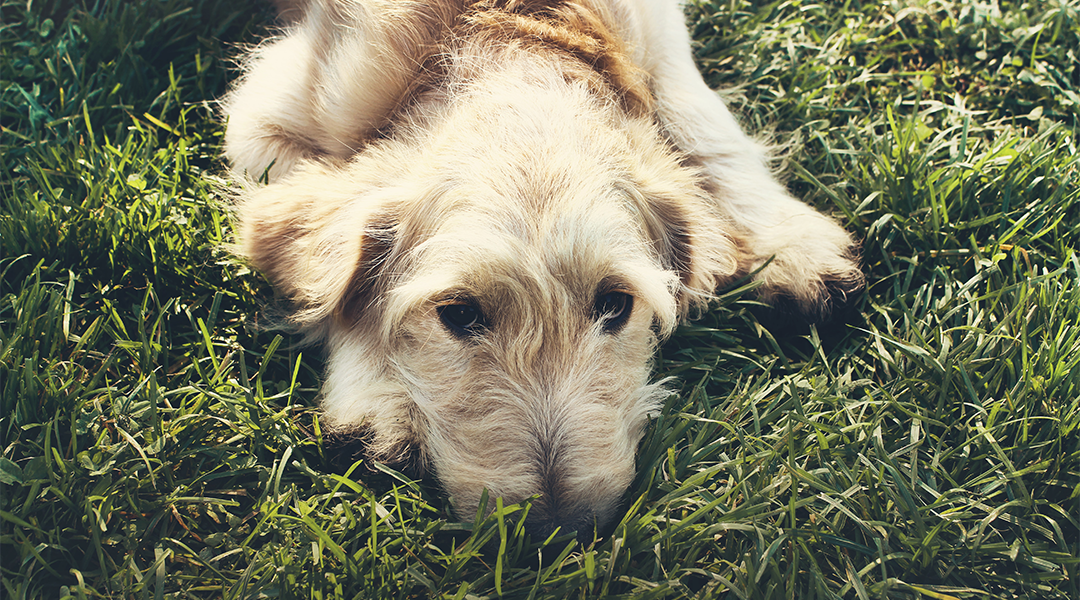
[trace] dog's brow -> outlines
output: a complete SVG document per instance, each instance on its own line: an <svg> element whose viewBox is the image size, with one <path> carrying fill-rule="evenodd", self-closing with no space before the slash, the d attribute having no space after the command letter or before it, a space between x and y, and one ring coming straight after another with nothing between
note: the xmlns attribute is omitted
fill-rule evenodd
<svg viewBox="0 0 1080 600"><path fill-rule="evenodd" d="M615 275L604 277L595 287L597 296L607 293L619 292L634 295L634 286L628 282L625 278Z"/></svg>
<svg viewBox="0 0 1080 600"><path fill-rule="evenodd" d="M474 290L463 287L456 287L432 294L430 302L437 307L450 305L460 303L464 301L474 301L477 295Z"/></svg>

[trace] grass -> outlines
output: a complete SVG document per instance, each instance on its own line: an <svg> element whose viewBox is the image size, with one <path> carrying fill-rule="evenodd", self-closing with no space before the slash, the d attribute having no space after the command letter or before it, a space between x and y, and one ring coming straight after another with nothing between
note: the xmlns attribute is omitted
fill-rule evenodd
<svg viewBox="0 0 1080 600"><path fill-rule="evenodd" d="M323 435L314 406L321 367L319 353L258 324L270 287L222 251L229 227L219 190L221 132L211 107L231 76L229 57L264 33L268 16L256 2L3 0L0 35L0 572L3 597L244 598L250 597L641 598L835 599L1080 598L1080 192L1076 133L1080 111L1080 8L1070 2L700 1L689 10L701 68L751 128L768 132L786 151L780 165L794 192L837 215L862 239L869 286L847 323L820 330L777 319L736 288L726 291L715 310L683 328L664 348L657 375L674 374L684 383L641 442L638 477L627 494L625 514L611 535L582 546L567 537L533 540L521 530L522 506L497 506L490 518L456 524L433 483L365 464Z"/></svg>

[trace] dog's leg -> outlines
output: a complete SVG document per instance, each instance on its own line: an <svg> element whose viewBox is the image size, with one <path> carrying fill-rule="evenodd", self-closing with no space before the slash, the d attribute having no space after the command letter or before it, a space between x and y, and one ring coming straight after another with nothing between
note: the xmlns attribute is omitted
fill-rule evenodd
<svg viewBox="0 0 1080 600"><path fill-rule="evenodd" d="M249 55L240 82L223 101L223 113L229 118L224 150L235 172L256 180L267 174L272 182L288 174L299 160L316 157L346 159L356 154L380 127L386 125L394 110L416 78L427 50L461 11L460 1L425 4L387 0L308 0L282 4L295 4L304 15L279 38L264 44Z"/></svg>
<svg viewBox="0 0 1080 600"><path fill-rule="evenodd" d="M861 287L863 277L855 262L855 245L849 234L834 221L791 196L769 171L764 148L745 134L716 92L708 87L695 66L681 8L676 2L632 1L637 23L632 24L642 42L639 59L652 76L658 115L668 135L679 148L702 166L712 197L736 227L744 255L744 271L753 271L769 263L756 277L763 283L759 291L762 299L789 298L808 317L825 317L833 306Z"/></svg>
<svg viewBox="0 0 1080 600"><path fill-rule="evenodd" d="M311 40L305 35L296 33L266 44L251 55L240 84L224 99L222 111L228 120L224 150L230 164L236 174L255 180L267 178L273 183L289 172L299 160L325 154L319 143L320 129L312 110L312 82L317 61Z"/></svg>

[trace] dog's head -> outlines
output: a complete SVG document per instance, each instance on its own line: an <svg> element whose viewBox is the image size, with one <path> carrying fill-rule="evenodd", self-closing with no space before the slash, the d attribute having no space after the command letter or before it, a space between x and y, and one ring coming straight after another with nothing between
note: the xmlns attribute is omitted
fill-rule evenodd
<svg viewBox="0 0 1080 600"><path fill-rule="evenodd" d="M515 89L515 76L375 143L344 167L309 163L283 182L249 192L239 206L241 250L296 304L298 323L325 333L330 359L322 398L327 420L338 427L369 429L373 456L392 461L411 451L433 468L462 519L472 518L484 489L510 502L538 495L529 518L540 531L561 525L572 530L608 521L633 476L635 451L648 417L665 395L661 385L648 383L654 348L688 309L707 300L719 282L736 271L736 249L721 218L710 208L693 171L682 165L651 120L629 114L564 81Z"/></svg>

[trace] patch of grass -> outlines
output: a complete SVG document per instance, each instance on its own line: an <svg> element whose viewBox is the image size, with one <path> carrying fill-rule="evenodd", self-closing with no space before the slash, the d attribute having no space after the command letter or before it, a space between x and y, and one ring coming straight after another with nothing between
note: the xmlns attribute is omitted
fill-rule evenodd
<svg viewBox="0 0 1080 600"><path fill-rule="evenodd" d="M626 512L610 536L582 546L567 536L533 540L520 528L527 506L497 506L490 518L456 524L434 484L363 464L323 435L314 405L321 367L317 350L303 350L257 323L272 292L263 280L227 257L228 217L217 194L221 129L210 103L226 89L229 55L266 31L261 3L185 0L83 3L33 1L0 3L0 429L0 581L5 597L373 597L912 598L1080 598L1080 217L1076 129L1080 88L1080 22L1076 6L1062 2L699 2L689 10L701 68L752 128L768 130L785 152L780 166L797 194L836 214L862 238L869 287L848 323L826 331L767 318L740 288L727 291L715 310L682 328L663 350L657 376L675 375L684 383L642 440L637 478L627 495Z"/></svg>

